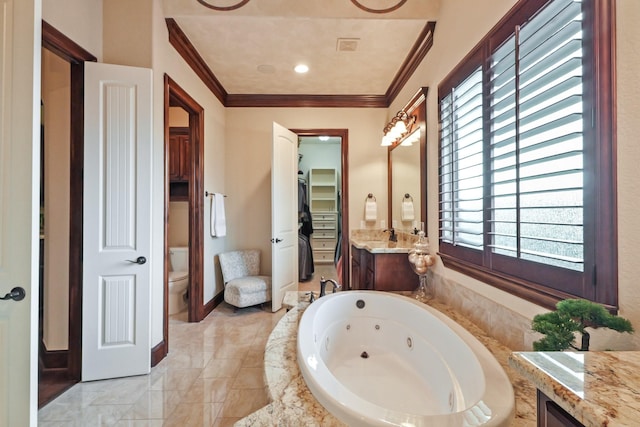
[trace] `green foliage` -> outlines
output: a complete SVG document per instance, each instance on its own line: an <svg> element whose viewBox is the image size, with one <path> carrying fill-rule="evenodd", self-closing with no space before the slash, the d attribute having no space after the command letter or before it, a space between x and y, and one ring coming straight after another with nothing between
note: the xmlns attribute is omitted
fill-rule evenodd
<svg viewBox="0 0 640 427"><path fill-rule="evenodd" d="M595 328L604 327L618 331L630 333L634 331L630 321L621 317L611 315L602 305L583 299L569 299L558 302L555 311L535 316L532 322L532 329L546 336L532 344L535 351L561 351L570 348L577 348L574 344L574 333L579 332L586 337L587 348L580 348L588 351L588 332L584 329L588 327Z"/></svg>

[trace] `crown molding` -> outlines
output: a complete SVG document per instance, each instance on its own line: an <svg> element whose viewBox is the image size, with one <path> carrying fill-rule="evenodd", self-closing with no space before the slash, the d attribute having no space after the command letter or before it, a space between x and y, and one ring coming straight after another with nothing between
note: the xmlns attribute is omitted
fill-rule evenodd
<svg viewBox="0 0 640 427"><path fill-rule="evenodd" d="M166 18L170 43L204 83L225 107L298 107L331 108L388 108L408 81L433 45L433 37L436 22L432 21L427 22L389 87L384 95L317 95L305 94L301 95L285 94L228 94L219 81L173 18Z"/></svg>
<svg viewBox="0 0 640 427"><path fill-rule="evenodd" d="M236 95L228 95L227 100L226 107L296 107L319 108L386 108L388 105L384 95L284 95L238 94Z"/></svg>
<svg viewBox="0 0 640 427"><path fill-rule="evenodd" d="M220 101L225 106L228 94L222 85L218 80L177 23L173 18L165 18L169 34L169 42L183 58L203 82Z"/></svg>
<svg viewBox="0 0 640 427"><path fill-rule="evenodd" d="M389 106L393 102L425 57L433 45L433 36L435 31L436 21L427 22L422 31L390 85L385 95Z"/></svg>

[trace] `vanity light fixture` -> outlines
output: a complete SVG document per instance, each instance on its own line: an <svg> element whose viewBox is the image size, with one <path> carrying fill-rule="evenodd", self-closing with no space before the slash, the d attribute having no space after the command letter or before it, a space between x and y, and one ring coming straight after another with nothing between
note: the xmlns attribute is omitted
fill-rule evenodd
<svg viewBox="0 0 640 427"><path fill-rule="evenodd" d="M418 142L420 138L420 129L418 128L415 130L403 139L401 143L398 145L403 146L412 146L413 144Z"/></svg>
<svg viewBox="0 0 640 427"><path fill-rule="evenodd" d="M383 131L382 146L391 146L406 137L411 131L416 120L416 116L409 116L404 110L400 110L384 128Z"/></svg>

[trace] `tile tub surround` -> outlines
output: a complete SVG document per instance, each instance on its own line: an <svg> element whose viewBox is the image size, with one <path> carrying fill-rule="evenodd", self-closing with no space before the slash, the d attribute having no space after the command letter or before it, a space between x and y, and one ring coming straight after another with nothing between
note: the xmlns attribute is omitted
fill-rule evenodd
<svg viewBox="0 0 640 427"><path fill-rule="evenodd" d="M237 422L235 427L264 426L341 426L345 425L330 414L315 399L307 387L298 367L297 358L297 334L299 317L308 305L307 297L302 292L297 294L299 303L289 311L275 327L267 342L265 350L265 381L271 403L254 413ZM505 370L513 385L516 398L516 415L512 425L516 427L535 427L535 410L536 392L534 387L508 364L508 358L512 351L489 336L465 317L437 301L432 301L430 305L447 315L474 335L484 345L490 350ZM292 303L291 295L287 300Z"/></svg>
<svg viewBox="0 0 640 427"><path fill-rule="evenodd" d="M585 426L631 426L638 425L640 418L640 401L638 397L640 390L640 351L621 351L589 352L517 352L510 355L509 364L531 382L546 395Z"/></svg>
<svg viewBox="0 0 640 427"><path fill-rule="evenodd" d="M514 351L532 351L532 341L539 338L538 334L532 331L530 319L488 298L481 295L466 287L446 278L430 269L427 275L427 280L434 293L436 301L463 315L490 336Z"/></svg>

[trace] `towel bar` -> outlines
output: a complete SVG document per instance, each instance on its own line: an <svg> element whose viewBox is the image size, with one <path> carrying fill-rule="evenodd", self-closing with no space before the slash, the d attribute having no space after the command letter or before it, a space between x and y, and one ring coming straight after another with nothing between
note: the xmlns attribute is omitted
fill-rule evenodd
<svg viewBox="0 0 640 427"><path fill-rule="evenodd" d="M205 191L205 197L209 197L214 195L215 194L211 192ZM228 196L226 195L222 195L226 198Z"/></svg>

